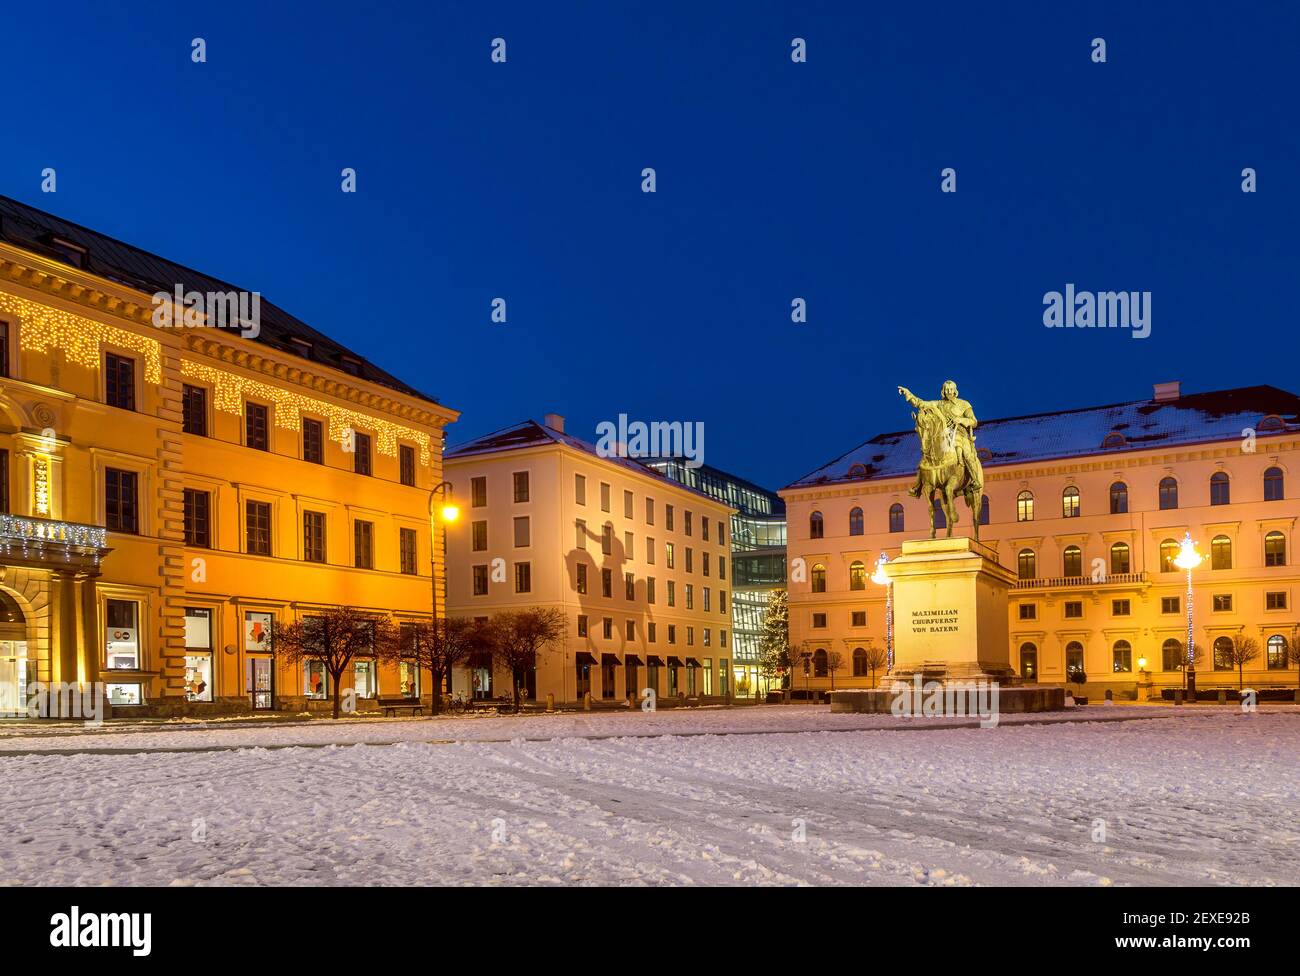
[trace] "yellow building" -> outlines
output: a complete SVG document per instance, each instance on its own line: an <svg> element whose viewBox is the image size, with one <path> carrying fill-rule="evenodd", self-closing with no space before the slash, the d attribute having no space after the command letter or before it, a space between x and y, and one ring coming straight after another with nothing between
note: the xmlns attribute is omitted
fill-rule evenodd
<svg viewBox="0 0 1300 976"><path fill-rule="evenodd" d="M484 619L504 610L541 606L562 608L570 624L566 640L522 677L526 697L580 702L589 691L594 701L625 701L652 687L660 699L726 699L730 694L729 522L733 508L668 479L634 459L601 456L595 447L564 432L564 418L549 414L542 423L529 421L447 451L446 468L462 517L448 529L449 614ZM455 674L456 692L481 698L511 695L512 677L485 661Z"/></svg>
<svg viewBox="0 0 1300 976"><path fill-rule="evenodd" d="M1181 686L1187 634L1186 576L1171 563L1186 532L1207 558L1192 574L1198 687L1237 687L1232 650L1253 639L1260 656L1244 668L1247 687L1295 686L1300 589L1295 547L1300 501L1300 397L1269 386L1184 395L1176 383L1158 385L1151 400L980 422L975 435L987 482L980 537L1019 578L1009 600L1011 662L1025 680L1063 684L1069 669L1083 668L1094 694L1108 687L1121 697L1135 695L1143 662L1156 691ZM812 654L811 689L868 686L867 649L885 646L885 587L871 581L880 554L896 557L903 540L929 537L927 503L907 495L921 450L913 430L879 435L785 488L789 528L791 642ZM958 533L970 533L970 513L960 500ZM837 652L843 668L832 675L829 665Z"/></svg>
<svg viewBox="0 0 1300 976"><path fill-rule="evenodd" d="M427 493L440 479L444 427L458 415L266 302L243 328L155 326L155 293L234 293L234 287L6 198L0 200L0 508L0 681L5 710L20 708L29 682L104 683L116 714L166 714L297 707L330 691L316 669L279 666L266 636L270 622L298 619L327 604L345 604L411 621L430 616L431 564L441 576L442 553L431 558ZM378 674L374 661L361 661L347 681L362 698L410 692L420 679L404 666Z"/></svg>

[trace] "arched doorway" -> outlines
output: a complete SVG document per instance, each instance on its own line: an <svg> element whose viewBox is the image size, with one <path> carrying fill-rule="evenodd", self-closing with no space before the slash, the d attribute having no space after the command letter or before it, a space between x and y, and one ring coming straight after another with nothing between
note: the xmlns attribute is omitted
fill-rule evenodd
<svg viewBox="0 0 1300 976"><path fill-rule="evenodd" d="M29 679L27 628L26 617L16 600L6 590L0 589L0 717L25 716L27 707L27 686Z"/></svg>

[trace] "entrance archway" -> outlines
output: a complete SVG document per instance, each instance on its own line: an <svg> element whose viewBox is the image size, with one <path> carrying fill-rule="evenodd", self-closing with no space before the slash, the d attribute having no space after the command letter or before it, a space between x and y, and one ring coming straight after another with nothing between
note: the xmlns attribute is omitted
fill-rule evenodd
<svg viewBox="0 0 1300 976"><path fill-rule="evenodd" d="M20 717L26 715L29 674L27 619L22 609L12 595L0 588L0 717Z"/></svg>

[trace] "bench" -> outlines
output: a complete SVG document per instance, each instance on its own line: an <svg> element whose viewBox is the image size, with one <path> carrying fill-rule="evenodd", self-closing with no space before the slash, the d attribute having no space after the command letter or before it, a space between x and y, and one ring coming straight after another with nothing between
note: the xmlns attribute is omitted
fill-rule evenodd
<svg viewBox="0 0 1300 976"><path fill-rule="evenodd" d="M377 704L385 715L393 715L397 709L408 709L412 715L417 713L423 714L424 706L418 698L410 698L404 697L381 697L377 699Z"/></svg>

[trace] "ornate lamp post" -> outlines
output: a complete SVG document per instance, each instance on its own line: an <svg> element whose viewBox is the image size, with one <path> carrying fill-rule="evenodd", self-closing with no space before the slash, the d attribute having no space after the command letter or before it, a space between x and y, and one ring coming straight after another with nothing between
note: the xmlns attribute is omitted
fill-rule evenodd
<svg viewBox="0 0 1300 976"><path fill-rule="evenodd" d="M438 584L436 568L436 534L441 527L441 540L446 560L446 525L457 520L459 514L459 510L452 497L453 488L450 482L443 481L430 490L428 507L431 531L430 542L431 571L432 647L435 657L439 650L440 633L438 621ZM436 514L434 504L436 495L443 494L443 504ZM433 688L430 695L441 695L441 689Z"/></svg>
<svg viewBox="0 0 1300 976"><path fill-rule="evenodd" d="M873 582L886 587L886 631L887 673L892 673L894 665L892 592L892 581L888 574L887 567L888 559L886 553L882 551L879 556L876 569L871 578Z"/></svg>
<svg viewBox="0 0 1300 976"><path fill-rule="evenodd" d="M1188 531L1180 545L1180 554L1172 561L1176 567L1186 571L1187 585L1186 601L1187 607L1187 654L1184 672L1186 690L1190 701L1196 700L1193 610L1192 570L1198 566L1205 559L1196 549Z"/></svg>

